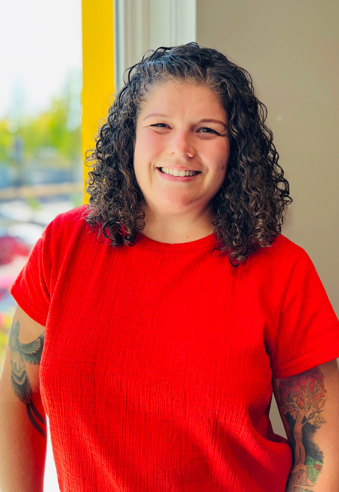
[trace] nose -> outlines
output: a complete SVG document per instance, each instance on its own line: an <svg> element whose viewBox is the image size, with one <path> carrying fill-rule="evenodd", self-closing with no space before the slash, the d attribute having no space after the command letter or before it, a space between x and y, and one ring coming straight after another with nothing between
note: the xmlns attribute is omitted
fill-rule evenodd
<svg viewBox="0 0 339 492"><path fill-rule="evenodd" d="M190 136L188 132L182 131L177 131L173 136L173 138L169 144L167 150L167 154L171 156L179 157L184 156L193 157L196 152L192 143Z"/></svg>

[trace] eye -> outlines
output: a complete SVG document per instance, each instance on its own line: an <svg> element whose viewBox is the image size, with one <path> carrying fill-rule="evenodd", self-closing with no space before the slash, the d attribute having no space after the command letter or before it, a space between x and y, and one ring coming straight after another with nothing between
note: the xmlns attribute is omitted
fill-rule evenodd
<svg viewBox="0 0 339 492"><path fill-rule="evenodd" d="M164 128L168 127L168 125L163 123L157 123L159 124L154 124L150 125L151 127Z"/></svg>
<svg viewBox="0 0 339 492"><path fill-rule="evenodd" d="M199 132L204 133L213 133L219 135L221 135L218 132L208 127L203 127L199 129Z"/></svg>

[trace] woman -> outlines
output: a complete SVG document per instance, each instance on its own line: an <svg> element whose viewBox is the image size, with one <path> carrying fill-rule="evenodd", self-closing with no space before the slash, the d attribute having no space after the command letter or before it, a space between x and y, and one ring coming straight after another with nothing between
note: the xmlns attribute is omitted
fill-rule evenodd
<svg viewBox="0 0 339 492"><path fill-rule="evenodd" d="M280 234L285 207L290 201L288 184L278 163L272 132L265 125L266 107L256 99L249 74L216 51L190 43L184 46L158 49L129 70L126 82L111 108L88 160L93 166L89 180L90 205L60 215L48 226L11 290L20 307L11 330L10 345L2 383L8 395L25 402L35 445L43 457L44 413L49 416L51 437L61 491L249 491L253 492L329 490L338 483L336 460L339 439L338 410L339 375L335 358L339 356L339 324L309 257L302 249ZM274 390L289 440L274 434L268 415ZM26 370L26 383L20 386L19 369ZM40 383L32 368L41 361Z"/></svg>

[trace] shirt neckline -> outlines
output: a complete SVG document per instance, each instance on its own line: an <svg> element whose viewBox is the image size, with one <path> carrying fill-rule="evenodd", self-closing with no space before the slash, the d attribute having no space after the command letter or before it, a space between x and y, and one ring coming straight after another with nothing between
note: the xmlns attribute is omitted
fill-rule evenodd
<svg viewBox="0 0 339 492"><path fill-rule="evenodd" d="M184 243L177 243L173 244L156 241L145 236L141 233L138 233L136 240L136 242L151 249L164 252L170 252L174 253L183 252L193 251L203 249L214 245L217 243L216 238L214 233L211 234L203 238L196 240Z"/></svg>

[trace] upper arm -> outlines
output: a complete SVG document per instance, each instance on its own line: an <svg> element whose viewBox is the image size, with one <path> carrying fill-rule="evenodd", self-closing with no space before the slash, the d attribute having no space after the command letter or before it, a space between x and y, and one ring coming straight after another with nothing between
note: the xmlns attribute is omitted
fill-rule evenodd
<svg viewBox="0 0 339 492"><path fill-rule="evenodd" d="M0 380L0 392L3 399L9 402L14 401L21 401L26 404L30 394L40 394L40 362L43 348L45 328L41 325L33 320L19 307L17 307L9 334L8 344L7 344L3 369Z"/></svg>
<svg viewBox="0 0 339 492"><path fill-rule="evenodd" d="M335 359L294 376L273 380L273 388L280 414L292 449L294 466L301 470L308 478L314 484L323 467L325 468L321 475L328 478L329 476L339 478L339 469L337 459L339 455L339 373L337 361Z"/></svg>

